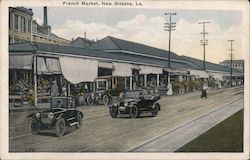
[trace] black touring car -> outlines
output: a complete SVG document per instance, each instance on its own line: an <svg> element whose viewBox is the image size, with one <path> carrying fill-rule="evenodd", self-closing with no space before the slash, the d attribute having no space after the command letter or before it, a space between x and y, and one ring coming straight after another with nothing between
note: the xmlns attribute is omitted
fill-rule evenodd
<svg viewBox="0 0 250 160"><path fill-rule="evenodd" d="M112 102L109 106L108 104L110 116L113 118L115 118L119 115L117 114L129 114L131 118L135 118L139 117L141 113L146 112L151 112L153 117L157 116L158 112L159 110L160 112L160 106L158 102L158 101L160 98L160 96L159 95L151 94L146 94L142 91L144 90L135 90L131 91L126 91L124 95L119 98L121 99Z"/></svg>
<svg viewBox="0 0 250 160"><path fill-rule="evenodd" d="M80 127L82 123L83 113L80 111L76 110L73 99L72 97L52 97L51 102L51 108L47 110L39 112L32 113L29 117L28 128L31 134L37 134L42 130L55 129L55 133L59 138L59 136L63 136L66 130L66 126L70 126L71 127L75 126L78 128Z"/></svg>

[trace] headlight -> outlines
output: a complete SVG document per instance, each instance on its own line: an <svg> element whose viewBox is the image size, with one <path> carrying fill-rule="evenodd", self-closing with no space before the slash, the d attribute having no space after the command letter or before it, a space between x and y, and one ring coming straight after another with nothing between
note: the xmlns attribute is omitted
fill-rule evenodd
<svg viewBox="0 0 250 160"><path fill-rule="evenodd" d="M128 102L125 102L124 105L126 108L128 106Z"/></svg>
<svg viewBox="0 0 250 160"><path fill-rule="evenodd" d="M119 105L116 103L114 103L114 106L117 107Z"/></svg>
<svg viewBox="0 0 250 160"><path fill-rule="evenodd" d="M38 118L40 117L40 113L38 111L36 114L37 119Z"/></svg>
<svg viewBox="0 0 250 160"><path fill-rule="evenodd" d="M91 95L92 99L94 97L94 93L92 93Z"/></svg>
<svg viewBox="0 0 250 160"><path fill-rule="evenodd" d="M54 118L54 114L51 112L49 113L48 114L48 118L53 119Z"/></svg>
<svg viewBox="0 0 250 160"><path fill-rule="evenodd" d="M101 97L101 93L99 93L99 97Z"/></svg>

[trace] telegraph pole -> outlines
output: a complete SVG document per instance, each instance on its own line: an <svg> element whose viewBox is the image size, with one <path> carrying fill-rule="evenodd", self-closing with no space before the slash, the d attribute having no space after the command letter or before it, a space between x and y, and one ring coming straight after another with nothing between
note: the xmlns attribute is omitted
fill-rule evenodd
<svg viewBox="0 0 250 160"><path fill-rule="evenodd" d="M230 64L231 62L230 69L230 74L231 82L230 83L232 88L232 78L233 80L232 71L232 67L233 53L231 52L234 50L232 44L234 41L235 40L227 40L229 41L231 45L230 44L231 48L229 50L231 51L230 54L230 62L231 60Z"/></svg>
<svg viewBox="0 0 250 160"><path fill-rule="evenodd" d="M203 40L200 41L202 46L203 46L203 60L204 58L203 65L203 69L205 72L206 68L205 62L206 64L205 55L205 46L208 45L208 41L205 37L206 34L208 34L208 32L205 32L205 26L207 23L211 23L207 21L202 21L204 22L200 22L198 23L203 25L203 32L200 33L203 35Z"/></svg>
<svg viewBox="0 0 250 160"><path fill-rule="evenodd" d="M165 13L165 15L169 15L169 23L165 23L165 27L164 25L165 31L168 31L169 33L169 48L168 52L169 50L168 59L168 68L172 67L170 65L170 57L171 59L170 55L171 41L171 31L172 31L176 30L174 28L176 27L176 23L172 23L171 18L171 16L178 14L173 12L172 13L168 12L170 13Z"/></svg>

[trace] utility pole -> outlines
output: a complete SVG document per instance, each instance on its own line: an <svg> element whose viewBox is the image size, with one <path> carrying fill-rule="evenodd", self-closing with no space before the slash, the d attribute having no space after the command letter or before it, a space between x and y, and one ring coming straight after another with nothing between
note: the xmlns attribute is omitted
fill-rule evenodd
<svg viewBox="0 0 250 160"><path fill-rule="evenodd" d="M168 52L169 50L168 59L168 68L172 67L170 65L170 57L171 59L170 55L171 41L171 31L172 31L176 30L174 28L176 27L176 23L172 23L171 18L172 15L176 15L178 13L171 12L173 13L168 12L170 13L165 13L165 15L169 15L169 23L165 23L165 27L164 25L165 31L168 31L169 33L169 48Z"/></svg>
<svg viewBox="0 0 250 160"><path fill-rule="evenodd" d="M205 46L208 45L208 41L205 37L206 34L208 34L208 32L205 32L205 24L209 23L211 22L206 21L200 22L198 23L203 25L203 32L200 33L203 35L203 40L200 41L202 46L203 46L203 60L204 58L203 65L203 70L205 71L206 70L206 66L205 63L206 65L205 54Z"/></svg>
<svg viewBox="0 0 250 160"><path fill-rule="evenodd" d="M229 50L231 51L230 54L230 60L231 60L230 64L231 62L230 67L230 76L231 82L230 83L232 88L232 78L233 80L232 71L232 67L233 53L231 52L234 50L232 44L234 41L235 40L227 40L229 41L231 45L230 44L231 48Z"/></svg>

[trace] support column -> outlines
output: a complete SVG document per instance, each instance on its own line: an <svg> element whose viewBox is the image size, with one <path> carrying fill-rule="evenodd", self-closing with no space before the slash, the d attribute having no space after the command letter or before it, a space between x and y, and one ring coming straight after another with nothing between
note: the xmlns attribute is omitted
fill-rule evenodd
<svg viewBox="0 0 250 160"><path fill-rule="evenodd" d="M160 76L161 75L157 74L157 79L156 84L157 82L157 87L159 87Z"/></svg>
<svg viewBox="0 0 250 160"><path fill-rule="evenodd" d="M68 96L70 96L70 83L67 84L68 88Z"/></svg>
<svg viewBox="0 0 250 160"><path fill-rule="evenodd" d="M124 82L125 91L127 88L127 77L124 77L125 84Z"/></svg>
<svg viewBox="0 0 250 160"><path fill-rule="evenodd" d="M37 107L37 98L38 100L37 95L37 56L34 56L33 68L34 72L34 106Z"/></svg>
<svg viewBox="0 0 250 160"><path fill-rule="evenodd" d="M108 80L106 80L106 90L110 89L108 87Z"/></svg>
<svg viewBox="0 0 250 160"><path fill-rule="evenodd" d="M144 74L144 86L147 87L147 74Z"/></svg>
<svg viewBox="0 0 250 160"><path fill-rule="evenodd" d="M134 77L130 76L130 90L134 89L131 87L133 87L132 78Z"/></svg>

